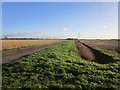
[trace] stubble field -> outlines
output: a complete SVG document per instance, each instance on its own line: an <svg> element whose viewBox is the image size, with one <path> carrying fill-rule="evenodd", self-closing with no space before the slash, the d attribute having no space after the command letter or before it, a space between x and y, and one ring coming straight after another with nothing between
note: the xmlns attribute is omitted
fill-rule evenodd
<svg viewBox="0 0 120 90"><path fill-rule="evenodd" d="M50 44L60 42L65 40L2 40L2 50L8 49L12 49L22 47L35 45L46 44Z"/></svg>

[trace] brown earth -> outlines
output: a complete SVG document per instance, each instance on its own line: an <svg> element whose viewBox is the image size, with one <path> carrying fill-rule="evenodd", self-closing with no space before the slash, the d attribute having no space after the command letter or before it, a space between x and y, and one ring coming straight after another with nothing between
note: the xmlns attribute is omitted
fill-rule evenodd
<svg viewBox="0 0 120 90"><path fill-rule="evenodd" d="M80 40L80 42L84 43L90 46L103 49L110 50L117 52L120 52L120 46L119 45L120 41L116 40Z"/></svg>
<svg viewBox="0 0 120 90"><path fill-rule="evenodd" d="M95 60L95 57L91 50L89 48L85 46L81 43L80 42L76 42L77 47L79 51L80 56L85 59L88 60Z"/></svg>

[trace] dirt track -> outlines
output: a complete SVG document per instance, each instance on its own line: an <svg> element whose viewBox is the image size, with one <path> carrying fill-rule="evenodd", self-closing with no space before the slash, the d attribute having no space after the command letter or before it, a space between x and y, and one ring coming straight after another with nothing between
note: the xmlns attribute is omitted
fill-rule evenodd
<svg viewBox="0 0 120 90"><path fill-rule="evenodd" d="M51 45L47 45L40 47L42 46L38 47L35 47L29 48L22 50L15 51L3 53L2 56L2 63L7 63L11 61L16 60L24 56L37 52L48 48L55 45L62 43L63 42L58 42L60 43L49 44Z"/></svg>

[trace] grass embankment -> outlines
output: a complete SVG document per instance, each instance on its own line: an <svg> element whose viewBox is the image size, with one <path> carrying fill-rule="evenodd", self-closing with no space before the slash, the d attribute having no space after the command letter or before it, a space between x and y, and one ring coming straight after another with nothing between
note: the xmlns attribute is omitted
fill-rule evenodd
<svg viewBox="0 0 120 90"><path fill-rule="evenodd" d="M61 44L42 51L32 54L26 57L24 57L20 59L7 64L4 64L3 67L3 76L2 81L3 79L2 87L5 88L68 88L77 89L75 88L84 89L93 89L91 90L97 89L110 88L115 89L120 88L120 71L119 73L120 67L120 59L115 53L113 57L117 57L113 59L116 60L116 63L104 64L106 65L99 64L94 62L90 62L85 60L82 60L78 54L78 51L75 45L74 41L69 41L71 42L66 42Z"/></svg>

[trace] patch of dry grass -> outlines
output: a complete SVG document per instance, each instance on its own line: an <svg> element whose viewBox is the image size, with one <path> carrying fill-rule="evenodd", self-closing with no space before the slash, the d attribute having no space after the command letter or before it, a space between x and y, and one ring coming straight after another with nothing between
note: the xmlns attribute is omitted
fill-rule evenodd
<svg viewBox="0 0 120 90"><path fill-rule="evenodd" d="M40 45L41 44L52 43L64 41L65 40L2 40L2 50L7 49L11 49L20 47L25 46L38 45L39 44Z"/></svg>

